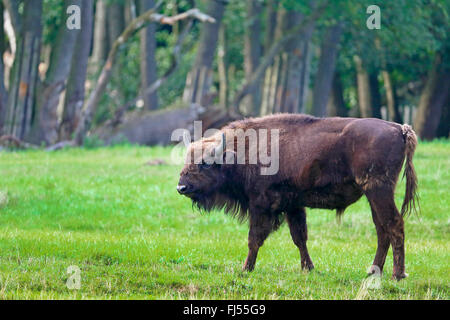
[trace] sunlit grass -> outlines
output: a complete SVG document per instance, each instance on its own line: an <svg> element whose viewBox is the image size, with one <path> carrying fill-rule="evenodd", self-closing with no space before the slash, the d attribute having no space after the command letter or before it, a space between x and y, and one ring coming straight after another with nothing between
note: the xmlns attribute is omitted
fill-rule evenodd
<svg viewBox="0 0 450 320"><path fill-rule="evenodd" d="M300 271L299 255L285 226L271 236L260 251L255 272L248 274L240 271L247 252L247 228L220 212L203 215L193 211L189 200L178 195L175 190L180 167L171 165L147 166L149 160L157 158L169 160L171 150L167 148L150 148L129 146L90 150L76 149L49 153L38 151L0 153L0 299L185 299L353 299L357 297L368 299L449 299L450 242L449 238L450 142L420 143L415 159L415 165L418 172L422 211L420 220L412 215L406 222L406 269L410 277L400 282L392 281L392 251L388 256L381 289L358 294L376 250L376 235L367 201L363 198L346 211L341 225L337 225L334 211L308 210L309 249L316 268L311 274ZM81 290L69 290L66 285L67 269L71 264L81 268ZM397 204L401 203L404 193L404 181L399 183L396 195Z"/></svg>

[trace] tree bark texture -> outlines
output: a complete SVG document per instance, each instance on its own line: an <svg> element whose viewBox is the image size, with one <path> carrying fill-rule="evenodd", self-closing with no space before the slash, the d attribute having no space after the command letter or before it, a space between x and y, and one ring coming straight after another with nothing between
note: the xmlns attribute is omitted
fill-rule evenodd
<svg viewBox="0 0 450 320"><path fill-rule="evenodd" d="M316 76L313 95L313 113L315 116L324 117L327 113L327 104L331 93L338 51L338 46L343 28L342 22L328 28L324 39L321 46L320 56L318 70Z"/></svg>
<svg viewBox="0 0 450 320"><path fill-rule="evenodd" d="M343 92L343 88L339 74L335 73L333 80L331 93L329 99L327 107L327 116L332 117L348 117L348 111L345 102Z"/></svg>
<svg viewBox="0 0 450 320"><path fill-rule="evenodd" d="M63 10L57 37L56 42L52 49L50 58L49 67L47 71L45 80L40 87L40 93L37 104L37 118L33 125L33 130L31 140L35 143L45 142L47 144L54 144L58 139L59 126L57 113L61 95L65 88L66 82L69 75L74 50L80 30L67 28L66 23L67 13ZM64 0L64 8L75 5L82 7L83 0Z"/></svg>
<svg viewBox="0 0 450 320"><path fill-rule="evenodd" d="M78 35L71 63L71 69L67 82L63 114L59 132L59 140L70 140L80 120L81 112L83 106L85 95L85 86L88 62L91 46L93 31L93 12L94 0L83 0L81 18L81 31Z"/></svg>
<svg viewBox="0 0 450 320"><path fill-rule="evenodd" d="M429 140L434 138L441 119L442 109L448 97L450 88L450 70L443 68L442 63L442 53L436 53L432 67L428 75L425 86L422 92L420 99L416 116L414 122L414 128L417 133L422 139Z"/></svg>
<svg viewBox="0 0 450 320"><path fill-rule="evenodd" d="M141 41L141 90L142 92L154 82L158 79L156 60L155 53L156 55L156 40L155 36L156 30L156 23L150 23L146 28L142 30L140 35ZM150 94L144 95L144 105L147 110L154 110L158 108L158 98L157 91ZM155 5L155 0L140 0L140 8L142 12L152 9Z"/></svg>
<svg viewBox="0 0 450 320"><path fill-rule="evenodd" d="M367 71L360 56L356 55L355 54L354 59L357 75L357 82L358 102L360 114L362 118L368 118L372 117L373 112L372 107L372 99L371 95L370 86L369 76Z"/></svg>
<svg viewBox="0 0 450 320"><path fill-rule="evenodd" d="M94 70L100 67L106 59L107 55L107 41L108 37L107 32L107 9L106 0L97 0L95 10L95 18L94 33L93 48L92 57L91 59Z"/></svg>
<svg viewBox="0 0 450 320"><path fill-rule="evenodd" d="M202 105L208 100L208 96L212 83L212 79L213 73L212 66L218 41L219 30L223 17L227 2L223 0L210 0L206 14L214 18L217 23L211 24L203 24L199 42L199 45L196 60L193 67L187 76L185 88L183 95L183 101L186 103L197 103Z"/></svg>
<svg viewBox="0 0 450 320"><path fill-rule="evenodd" d="M263 4L259 1L247 1L247 16L244 47L244 63L246 79L248 80L258 67L262 55L261 36L261 17L263 9ZM261 96L261 80L254 86L249 93L248 97L245 102L247 105L247 114L256 115L260 114Z"/></svg>
<svg viewBox="0 0 450 320"><path fill-rule="evenodd" d="M25 136L29 134L32 122L32 116L34 111L36 87L38 79L38 68L40 60L40 54L42 30L41 18L42 14L42 1L26 1L24 5L24 11L23 22L20 23L20 28L16 29L17 49L13 66L12 75L8 99L4 129L5 134L11 135L23 140ZM18 12L12 12L12 16L20 17Z"/></svg>

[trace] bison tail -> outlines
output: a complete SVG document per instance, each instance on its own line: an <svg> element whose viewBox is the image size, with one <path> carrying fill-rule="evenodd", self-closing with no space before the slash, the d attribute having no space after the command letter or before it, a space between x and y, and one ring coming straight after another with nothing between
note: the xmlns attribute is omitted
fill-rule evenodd
<svg viewBox="0 0 450 320"><path fill-rule="evenodd" d="M416 135L411 126L405 124L402 127L403 136L405 141L405 154L406 158L405 167L403 178L407 177L406 178L406 186L405 197L402 205L401 212L401 216L408 216L412 212L417 213L417 209L415 208L419 206L419 201L417 191L417 178L413 163L413 158L414 154L417 144L417 139Z"/></svg>

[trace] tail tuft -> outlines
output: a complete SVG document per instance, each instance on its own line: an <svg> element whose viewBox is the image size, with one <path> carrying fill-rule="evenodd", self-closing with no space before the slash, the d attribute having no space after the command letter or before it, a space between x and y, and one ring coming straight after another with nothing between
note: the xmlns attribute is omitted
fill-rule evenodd
<svg viewBox="0 0 450 320"><path fill-rule="evenodd" d="M336 211L337 224L338 223L340 225L342 221L342 217L344 213L345 209L346 208L338 208Z"/></svg>
<svg viewBox="0 0 450 320"><path fill-rule="evenodd" d="M417 145L417 139L416 135L410 125L404 124L402 127L402 132L404 137L405 143L405 154L406 158L404 174L403 177L406 177L406 186L405 197L402 205L401 212L401 216L408 216L411 212L418 213L417 208L419 205L419 201L417 191L417 178L412 159Z"/></svg>

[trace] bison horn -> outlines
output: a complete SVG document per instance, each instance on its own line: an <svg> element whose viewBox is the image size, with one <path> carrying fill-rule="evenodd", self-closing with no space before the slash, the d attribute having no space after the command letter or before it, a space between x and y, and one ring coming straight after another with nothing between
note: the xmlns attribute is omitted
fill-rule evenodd
<svg viewBox="0 0 450 320"><path fill-rule="evenodd" d="M190 144L191 143L190 138L190 134L186 131L184 131L183 134L183 141L185 146L188 147Z"/></svg>
<svg viewBox="0 0 450 320"><path fill-rule="evenodd" d="M225 150L226 144L225 134L223 132L221 138L221 143L215 148L214 153L215 156L223 154L224 150Z"/></svg>

